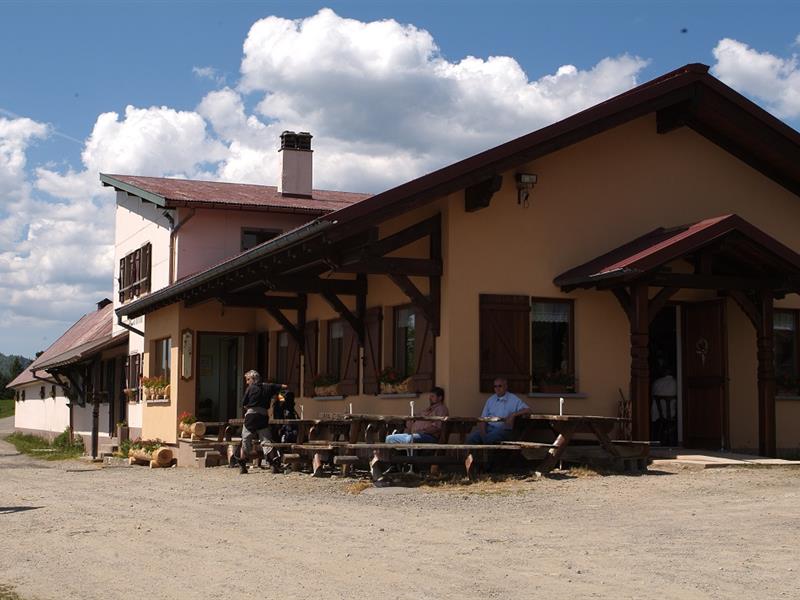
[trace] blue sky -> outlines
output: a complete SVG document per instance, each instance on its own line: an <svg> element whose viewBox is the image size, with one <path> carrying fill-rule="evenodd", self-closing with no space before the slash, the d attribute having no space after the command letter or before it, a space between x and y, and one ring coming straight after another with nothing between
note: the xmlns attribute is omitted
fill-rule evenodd
<svg viewBox="0 0 800 600"><path fill-rule="evenodd" d="M30 355L48 345L97 300L110 294L113 250L113 197L97 184L97 171L273 183L275 139L282 128L310 129L315 136L315 183L321 187L375 192L534 129L689 62L704 62L718 77L797 128L800 123L800 72L795 59L800 31L800 2L569 2L475 1L339 2L5 2L0 3L0 352Z"/></svg>

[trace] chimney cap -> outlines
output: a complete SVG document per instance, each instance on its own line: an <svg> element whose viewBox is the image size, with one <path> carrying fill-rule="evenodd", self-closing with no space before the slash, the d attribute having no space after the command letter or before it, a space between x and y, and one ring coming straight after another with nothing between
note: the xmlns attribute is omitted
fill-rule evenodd
<svg viewBox="0 0 800 600"><path fill-rule="evenodd" d="M283 131L280 137L281 141L281 145L280 150L290 149L291 150L312 151L311 146L311 140L313 136L308 132L296 132L286 130L288 131Z"/></svg>

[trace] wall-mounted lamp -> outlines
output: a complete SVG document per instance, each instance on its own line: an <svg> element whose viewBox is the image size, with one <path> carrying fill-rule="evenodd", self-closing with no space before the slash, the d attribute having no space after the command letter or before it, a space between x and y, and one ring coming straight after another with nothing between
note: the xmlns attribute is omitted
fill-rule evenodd
<svg viewBox="0 0 800 600"><path fill-rule="evenodd" d="M536 174L522 173L517 173L515 177L518 193L518 204L528 209L530 203L529 198L531 192L534 186L538 181L538 177Z"/></svg>

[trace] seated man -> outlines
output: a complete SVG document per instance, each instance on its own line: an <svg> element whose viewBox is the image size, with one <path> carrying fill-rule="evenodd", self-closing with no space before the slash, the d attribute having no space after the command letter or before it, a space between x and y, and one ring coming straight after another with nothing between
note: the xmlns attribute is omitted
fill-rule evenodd
<svg viewBox="0 0 800 600"><path fill-rule="evenodd" d="M515 417L532 412L530 408L516 395L508 391L507 379L498 378L494 380L494 394L488 398L480 417L499 417L505 421L491 422L481 422L466 438L466 444L494 444L511 439Z"/></svg>
<svg viewBox="0 0 800 600"><path fill-rule="evenodd" d="M438 443L442 427L442 421L409 420L406 424L406 429L407 433L397 433L389 435L385 438L385 443L391 444L412 443ZM429 407L423 411L422 416L434 416L443 417L448 416L449 412L447 408L444 404L444 390L440 387L434 387L429 394Z"/></svg>

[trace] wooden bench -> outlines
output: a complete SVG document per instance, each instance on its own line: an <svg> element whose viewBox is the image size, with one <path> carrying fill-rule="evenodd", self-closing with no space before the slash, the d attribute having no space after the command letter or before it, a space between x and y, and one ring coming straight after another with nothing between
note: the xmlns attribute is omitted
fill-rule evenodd
<svg viewBox="0 0 800 600"><path fill-rule="evenodd" d="M477 470L484 466L496 455L519 453L522 448L513 444L495 445L482 445L423 443L401 444L369 443L346 444L342 449L342 455L357 457L357 462L368 462L374 480L382 476L381 463L408 465L433 465L437 466L463 464L468 478L472 478ZM404 450L408 451L405 455L399 452Z"/></svg>

